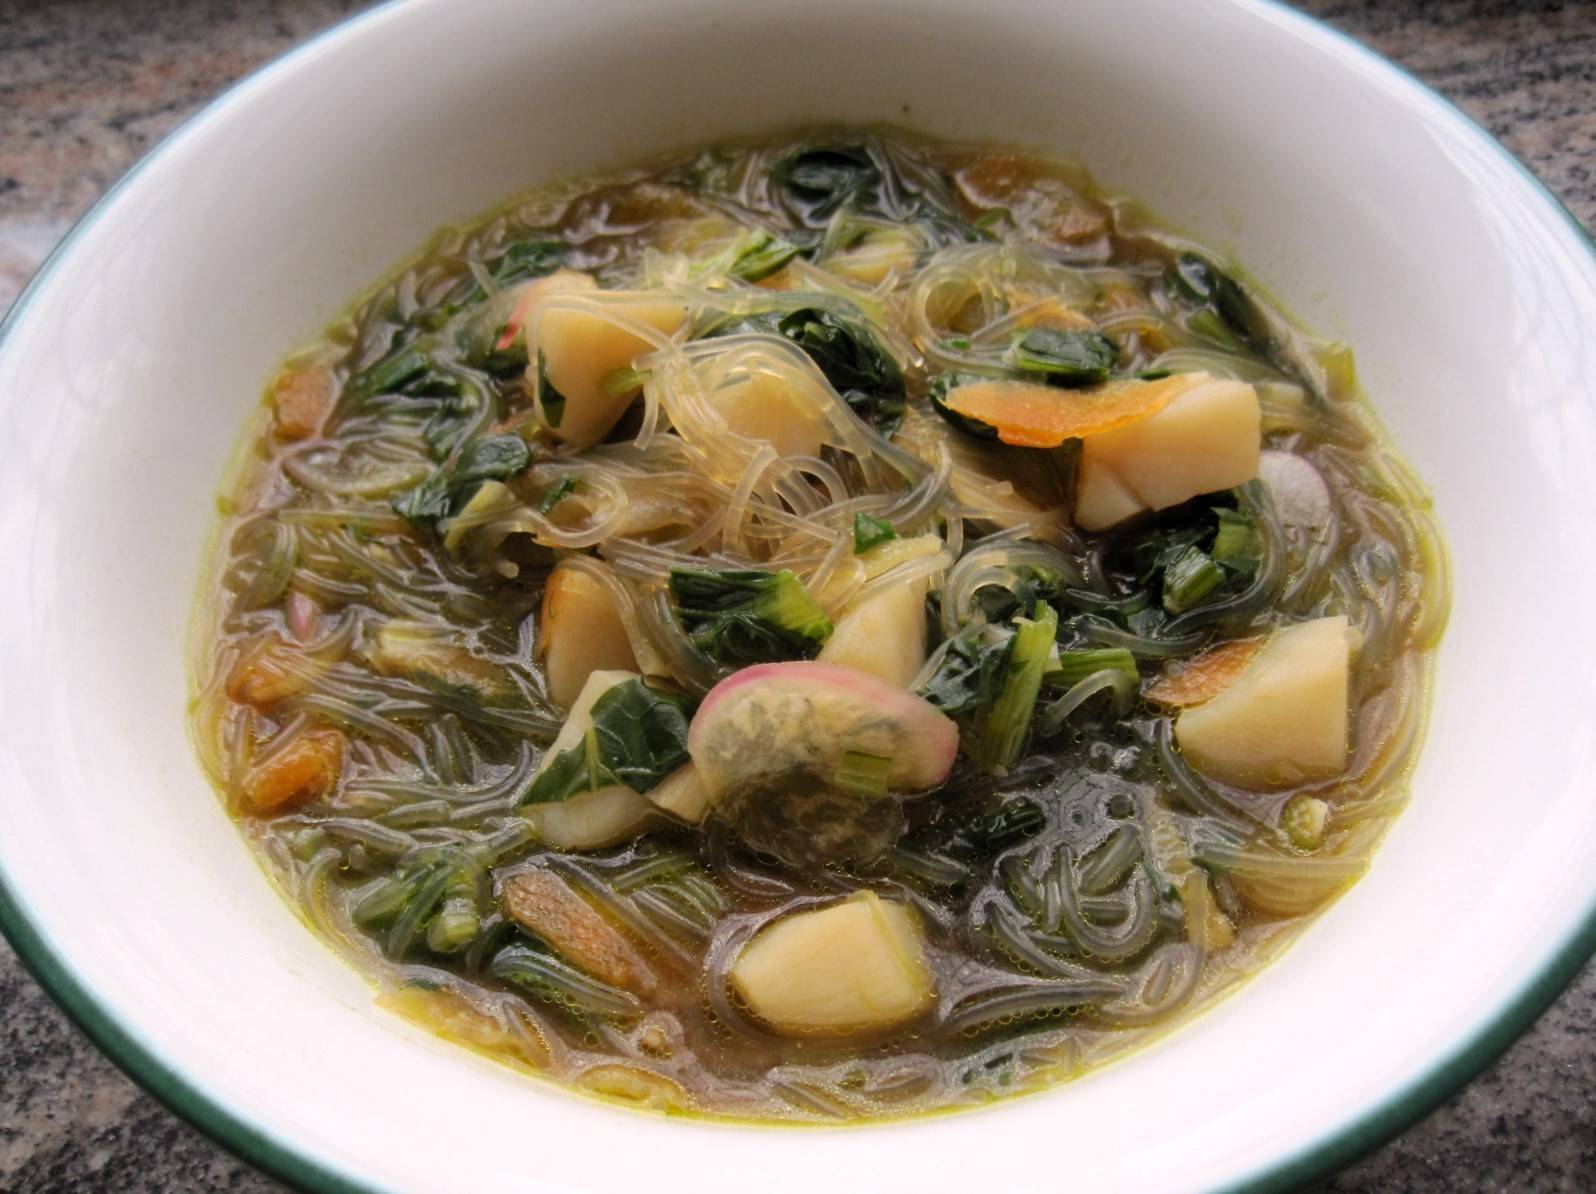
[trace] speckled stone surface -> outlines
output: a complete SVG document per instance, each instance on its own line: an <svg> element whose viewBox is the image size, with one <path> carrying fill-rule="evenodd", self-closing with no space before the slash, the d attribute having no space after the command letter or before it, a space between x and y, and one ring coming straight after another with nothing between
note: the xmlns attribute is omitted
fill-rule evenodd
<svg viewBox="0 0 1596 1194"><path fill-rule="evenodd" d="M351 0L0 0L0 309L4 309L73 219L157 139L232 80L362 5ZM0 944L0 1192L278 1191L282 1187L225 1153L129 1083L52 1004ZM1304 7L1399 62L1462 105L1538 174L1588 228L1596 227L1596 0L1585 3L1491 2L1487 0L1311 0ZM1589 967L1538 1024L1464 1091L1395 1141L1314 1188L1321 1191L1596 1191L1596 967ZM1326 1031L1356 1031L1356 1009L1348 1009L1348 1022Z"/></svg>

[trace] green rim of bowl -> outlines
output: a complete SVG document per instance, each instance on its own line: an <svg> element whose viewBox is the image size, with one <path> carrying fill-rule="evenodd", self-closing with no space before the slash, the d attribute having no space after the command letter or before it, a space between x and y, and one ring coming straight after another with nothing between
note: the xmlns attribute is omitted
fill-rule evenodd
<svg viewBox="0 0 1596 1194"><path fill-rule="evenodd" d="M383 1189L260 1129L168 1063L118 1019L114 1011L73 973L38 931L0 869L0 929L40 986L120 1069L161 1102L222 1146L288 1185L317 1194L379 1194ZM1234 1181L1227 1189L1252 1192L1288 1189L1347 1164L1389 1140L1424 1116L1490 1064L1542 1014L1596 950L1596 904L1594 900L1575 929L1552 951L1536 971L1445 1056L1364 1111L1310 1143ZM236 82L152 148L87 211L45 259L0 324L0 351L61 259L131 181L157 161L172 145L332 39L343 39L414 0L389 0L332 26ZM1596 242L1559 198L1469 115L1412 74L1327 23L1288 7L1282 0L1235 0L1238 7L1269 15L1274 23L1306 38L1323 39L1435 107L1503 161L1570 226L1596 263Z"/></svg>

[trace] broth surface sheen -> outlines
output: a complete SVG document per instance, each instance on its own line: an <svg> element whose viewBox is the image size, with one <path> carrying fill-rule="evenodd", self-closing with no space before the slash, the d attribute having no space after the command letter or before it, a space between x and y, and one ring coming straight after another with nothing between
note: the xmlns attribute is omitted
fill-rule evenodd
<svg viewBox="0 0 1596 1194"><path fill-rule="evenodd" d="M878 1119L978 1103L1071 1078L1167 1029L1255 972L1361 873L1405 794L1448 594L1444 552L1424 494L1357 391L1348 347L1312 340L1215 258L1059 161L878 130L834 129L779 141L718 148L534 192L468 229L449 229L274 379L231 494L200 614L192 725L202 762L263 864L308 925L379 987L379 1004L494 1058L600 1096L671 1112L779 1121Z"/></svg>

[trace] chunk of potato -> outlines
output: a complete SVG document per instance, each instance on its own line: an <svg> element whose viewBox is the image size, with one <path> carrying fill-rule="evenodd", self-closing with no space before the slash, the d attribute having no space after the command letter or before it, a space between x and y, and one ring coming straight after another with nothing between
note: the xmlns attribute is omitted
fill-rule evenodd
<svg viewBox="0 0 1596 1194"><path fill-rule="evenodd" d="M1241 485L1258 475L1260 448L1260 415L1256 392L1246 382L1195 375L1194 383L1166 406L1147 417L1083 439L1074 520L1085 530L1101 530L1146 509L1163 510L1197 496Z"/></svg>
<svg viewBox="0 0 1596 1194"><path fill-rule="evenodd" d="M240 656L231 669L226 680L226 691L231 699L263 709L289 697L305 692L325 666L320 660L303 652L298 646L272 633L255 643Z"/></svg>
<svg viewBox="0 0 1596 1194"><path fill-rule="evenodd" d="M820 662L852 667L896 685L907 686L925 663L927 652L927 630L924 593L926 586L923 581L893 587L869 598L840 617L818 658Z"/></svg>
<svg viewBox="0 0 1596 1194"><path fill-rule="evenodd" d="M1349 677L1352 636L1344 615L1302 623L1277 632L1229 685L1205 703L1181 710L1174 731L1184 754L1199 771L1222 782L1250 788L1273 788L1337 774L1345 768L1348 746Z"/></svg>
<svg viewBox="0 0 1596 1194"><path fill-rule="evenodd" d="M544 662L549 698L561 708L571 708L589 678L595 671L620 670L637 673L640 669L624 627L615 596L605 584L583 568L562 564L553 569L545 588L540 621L539 650Z"/></svg>
<svg viewBox="0 0 1596 1194"><path fill-rule="evenodd" d="M345 741L342 733L329 729L310 730L255 765L243 779L241 793L250 811L259 814L278 812L326 796L336 787L342 769Z"/></svg>
<svg viewBox="0 0 1596 1194"><path fill-rule="evenodd" d="M902 277L916 264L922 245L919 235L907 228L884 228L869 232L855 244L823 261L821 265L828 273L869 286L875 286L895 272Z"/></svg>
<svg viewBox="0 0 1596 1194"><path fill-rule="evenodd" d="M935 998L934 980L925 957L923 934L914 912L903 904L884 901L867 890L824 909L794 913L761 930L745 948L731 969L731 982L752 1013L772 1029L786 1035L843 1035L901 1024L924 1011Z"/></svg>
<svg viewBox="0 0 1596 1194"><path fill-rule="evenodd" d="M732 432L747 439L769 442L782 457L819 456L827 427L823 413L781 377L761 372L738 373L724 385L715 388L706 395L707 401L724 419Z"/></svg>
<svg viewBox="0 0 1596 1194"><path fill-rule="evenodd" d="M700 824L707 815L712 797L693 764L688 763L667 776L647 793L648 798L659 808L691 824Z"/></svg>
<svg viewBox="0 0 1596 1194"><path fill-rule="evenodd" d="M549 870L538 868L511 875L502 883L500 899L507 915L579 968L598 980L648 998L658 990L658 981L641 954L624 933L601 914L566 881Z"/></svg>
<svg viewBox="0 0 1596 1194"><path fill-rule="evenodd" d="M336 381L331 371L319 363L284 370L275 380L271 392L275 429L279 438L292 441L316 436L333 406L336 396Z"/></svg>
<svg viewBox="0 0 1596 1194"><path fill-rule="evenodd" d="M644 325L668 335L679 329L687 315L682 302L662 295L636 294L604 305L603 312L562 307L540 300L536 321L536 352L529 352L528 380L535 382L541 357L546 382L563 398L563 403L552 403L550 394L539 393L540 412L554 437L575 448L597 443L614 427L638 393L638 386L619 389L608 384L612 374L631 367L636 359L654 350L650 342L624 325L623 320Z"/></svg>

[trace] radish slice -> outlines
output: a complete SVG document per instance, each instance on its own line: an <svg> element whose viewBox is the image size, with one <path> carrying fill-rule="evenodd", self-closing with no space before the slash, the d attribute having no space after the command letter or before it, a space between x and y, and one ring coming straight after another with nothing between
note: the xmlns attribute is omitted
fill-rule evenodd
<svg viewBox="0 0 1596 1194"><path fill-rule="evenodd" d="M735 828L745 841L794 865L876 859L890 847L903 828L902 795L936 787L945 780L958 751L958 727L933 705L897 686L853 668L815 662L785 662L742 669L713 688L699 708L689 731L688 749L716 814ZM877 769L872 781L859 782L853 774L861 760Z"/></svg>

